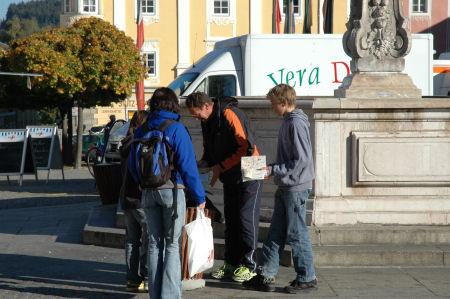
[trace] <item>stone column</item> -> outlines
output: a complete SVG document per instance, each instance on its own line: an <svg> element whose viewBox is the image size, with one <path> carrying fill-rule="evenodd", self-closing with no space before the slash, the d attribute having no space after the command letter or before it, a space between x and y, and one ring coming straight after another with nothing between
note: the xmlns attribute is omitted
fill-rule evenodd
<svg viewBox="0 0 450 299"><path fill-rule="evenodd" d="M115 26L120 30L125 31L126 29L126 9L125 0L114 0L113 5L113 21Z"/></svg>
<svg viewBox="0 0 450 299"><path fill-rule="evenodd" d="M250 6L250 33L253 34L260 34L261 32L261 24L262 20L261 17L262 13L261 4L261 0L250 0L249 4Z"/></svg>
<svg viewBox="0 0 450 299"><path fill-rule="evenodd" d="M402 73L405 65L404 56L409 53L411 46L411 36L406 27L406 21L402 13L402 0L358 0L351 2L350 18L347 24L347 30L343 38L343 46L345 51L351 58L351 75L344 79L342 86L335 91L335 96L345 98L382 98L386 99L403 98L421 98L421 90L417 88L407 74Z"/></svg>
<svg viewBox="0 0 450 299"><path fill-rule="evenodd" d="M344 225L382 224L419 225L450 225L450 99L422 99L420 90L414 86L410 77L404 73L404 59L411 47L410 33L406 29L400 0L352 0L351 5L351 15L343 41L343 46L347 54L352 57L351 75L345 78L342 86L334 92L338 98L314 99L313 106L315 128L314 151L316 177L315 182L314 225L321 226L333 224Z"/></svg>
<svg viewBox="0 0 450 299"><path fill-rule="evenodd" d="M190 58L190 0L177 0L177 13L178 21L177 19L178 33L177 39L178 41L178 62L176 66L176 74L177 76L185 70L191 65Z"/></svg>

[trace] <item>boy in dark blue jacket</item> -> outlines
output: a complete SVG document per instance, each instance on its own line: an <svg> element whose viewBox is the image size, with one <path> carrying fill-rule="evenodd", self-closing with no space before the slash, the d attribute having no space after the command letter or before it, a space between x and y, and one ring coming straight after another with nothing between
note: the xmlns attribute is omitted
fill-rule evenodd
<svg viewBox="0 0 450 299"><path fill-rule="evenodd" d="M157 189L144 189L141 206L144 210L146 216L149 236L149 257L148 278L150 298L181 298L181 273L179 241L185 220L185 200L184 187L188 190L191 199L196 203L199 208L205 208L205 193L199 177L193 145L190 137L184 125L179 122L180 117L179 112L180 108L177 96L170 88L158 88L154 93L149 103L150 111L147 121L143 126L151 128L158 128L167 120L174 120L164 131L164 136L168 138L168 142L174 155L174 169L172 173L172 180ZM135 139L142 137L144 128L140 127L135 134ZM174 204L174 192L177 192L176 197L176 204ZM178 214L177 218L173 219L174 212ZM176 182L177 185L175 189L172 181Z"/></svg>

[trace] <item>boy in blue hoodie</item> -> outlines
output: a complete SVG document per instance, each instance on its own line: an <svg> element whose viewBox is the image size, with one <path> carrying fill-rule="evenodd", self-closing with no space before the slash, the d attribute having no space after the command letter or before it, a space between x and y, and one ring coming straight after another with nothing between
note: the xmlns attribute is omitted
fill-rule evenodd
<svg viewBox="0 0 450 299"><path fill-rule="evenodd" d="M312 248L306 221L306 202L310 194L314 177L314 170L308 118L302 110L295 107L296 97L295 91L290 85L280 84L268 91L267 98L271 103L273 112L284 118L279 131L277 149L276 162L267 166L267 176L274 176L274 181L278 188L275 194L275 204L268 237L264 244L257 271L258 275L243 284L246 288L262 291L274 291L273 283L279 268L279 253L283 251L285 244L289 244L291 248L296 275L295 279L283 290L288 293L297 293L307 289L315 288L317 284L314 266Z"/></svg>

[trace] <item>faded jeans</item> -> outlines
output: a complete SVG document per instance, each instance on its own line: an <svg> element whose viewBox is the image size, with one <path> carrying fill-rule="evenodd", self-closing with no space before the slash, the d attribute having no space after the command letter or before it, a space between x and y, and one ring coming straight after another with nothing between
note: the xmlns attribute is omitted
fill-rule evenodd
<svg viewBox="0 0 450 299"><path fill-rule="evenodd" d="M127 270L127 281L138 284L147 278L147 266L148 244L147 222L143 209L130 209L128 210L124 210L126 228L125 247L125 251Z"/></svg>
<svg viewBox="0 0 450 299"><path fill-rule="evenodd" d="M294 267L297 274L296 280L300 282L309 282L316 278L314 266L312 248L308 228L306 224L306 201L310 195L310 190L295 192L278 189L275 194L275 204L269 232L267 239L264 243L262 253L259 260L259 273L268 278L274 278L278 272L280 255L283 252L285 244L291 245Z"/></svg>
<svg viewBox="0 0 450 299"><path fill-rule="evenodd" d="M171 299L181 298L181 268L179 242L183 226L185 222L185 195L183 189L177 189L177 210L178 216L174 221L172 216L174 212L173 199L173 189L162 189L160 190L144 190L141 204L146 215L149 235L148 274L149 294L152 299L166 298Z"/></svg>

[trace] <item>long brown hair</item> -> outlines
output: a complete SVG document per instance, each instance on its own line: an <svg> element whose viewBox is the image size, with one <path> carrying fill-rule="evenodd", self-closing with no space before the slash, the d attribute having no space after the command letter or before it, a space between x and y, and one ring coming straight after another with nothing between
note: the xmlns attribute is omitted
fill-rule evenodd
<svg viewBox="0 0 450 299"><path fill-rule="evenodd" d="M127 135L134 134L135 131L137 127L141 126L147 119L149 112L145 110L139 110L141 111L136 111L133 115L130 121L130 125L128 130Z"/></svg>

